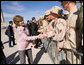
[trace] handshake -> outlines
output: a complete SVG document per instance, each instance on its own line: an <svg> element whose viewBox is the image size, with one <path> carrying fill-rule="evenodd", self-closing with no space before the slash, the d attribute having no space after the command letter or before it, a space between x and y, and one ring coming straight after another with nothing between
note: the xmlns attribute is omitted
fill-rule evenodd
<svg viewBox="0 0 84 65"><path fill-rule="evenodd" d="M38 37L38 39L42 39L47 36L43 34L39 34Z"/></svg>
<svg viewBox="0 0 84 65"><path fill-rule="evenodd" d="M42 30L38 30L38 32L42 32Z"/></svg>

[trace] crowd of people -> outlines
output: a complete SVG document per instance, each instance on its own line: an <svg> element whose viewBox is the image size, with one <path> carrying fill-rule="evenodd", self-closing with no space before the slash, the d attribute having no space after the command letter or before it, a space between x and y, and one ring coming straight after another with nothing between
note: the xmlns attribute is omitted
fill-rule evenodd
<svg viewBox="0 0 84 65"><path fill-rule="evenodd" d="M26 54L28 58L28 62L31 64L33 64L32 50L32 46L33 44L35 48L41 47L39 46L41 45L45 46L45 44L43 44L42 39L46 37L46 38L50 38L54 41L57 42L57 47L58 51L61 51L61 48L72 49L76 49L78 51L83 52L83 1L79 1L81 4L81 8L79 9L76 4L78 2L76 1L60 1L61 3L61 7L62 5L65 11L66 9L69 13L68 16L63 16L63 12L62 8L61 8L57 6L55 6L50 9L46 11L45 10L45 14L44 16L40 16L40 18L37 22L34 16L32 19L33 20L28 20L26 26L24 23L24 18L22 16L18 15L14 16L13 21L16 25L17 27L17 46L20 59L20 63L22 64L26 64L26 61L25 56ZM9 35L8 33L9 41L9 47L11 47L11 42L13 39L13 45L16 45L15 42L14 36L14 32L13 32L14 30L12 26L12 21L9 21L10 25L8 27L8 31ZM70 52L68 52L69 54L69 62L71 58ZM75 54L74 57L76 57ZM46 51L46 48L45 49ZM74 60L75 62L75 59Z"/></svg>

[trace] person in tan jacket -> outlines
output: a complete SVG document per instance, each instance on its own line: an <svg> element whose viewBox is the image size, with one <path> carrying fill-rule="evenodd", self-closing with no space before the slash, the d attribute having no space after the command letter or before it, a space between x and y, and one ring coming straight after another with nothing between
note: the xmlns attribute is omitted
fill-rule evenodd
<svg viewBox="0 0 84 65"><path fill-rule="evenodd" d="M78 7L76 5L76 1L61 1L61 5L62 5L65 11L66 9L69 13L68 19L66 20L67 22L67 26L66 39L66 43L62 44L64 45L64 47L61 45L59 45L59 48L74 49L77 49L79 45L80 44L76 43L76 31L77 33L76 29L76 25L78 17L79 11ZM68 59L70 63L72 63L71 56L71 52L68 52L69 58ZM74 60L73 58L74 62L75 64L76 62L76 57L78 56L74 55Z"/></svg>

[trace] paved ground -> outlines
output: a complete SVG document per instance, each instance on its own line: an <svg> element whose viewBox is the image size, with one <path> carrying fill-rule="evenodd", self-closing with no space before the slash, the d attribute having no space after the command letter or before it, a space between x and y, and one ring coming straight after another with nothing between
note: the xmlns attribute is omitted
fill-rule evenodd
<svg viewBox="0 0 84 65"><path fill-rule="evenodd" d="M5 28L8 24L9 23L2 24L1 22L1 39L4 45L4 50L3 50L5 54L7 61L8 64L20 64L19 56L17 50L17 45L13 46L15 47L9 48L8 43L8 38L4 33L6 29ZM33 56L34 64L53 64L53 63L48 54L46 53L44 53L44 49L39 49L41 48L37 49L36 49L32 47L32 52ZM17 40L16 34L15 32L15 37ZM26 63L28 64L27 60ZM14 29L15 31L17 30L15 29ZM27 58L26 57L26 59L27 59Z"/></svg>

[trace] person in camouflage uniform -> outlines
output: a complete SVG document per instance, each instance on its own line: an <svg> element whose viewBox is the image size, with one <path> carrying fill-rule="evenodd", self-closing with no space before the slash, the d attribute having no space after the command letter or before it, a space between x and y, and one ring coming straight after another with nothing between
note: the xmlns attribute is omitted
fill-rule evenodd
<svg viewBox="0 0 84 65"><path fill-rule="evenodd" d="M64 43L64 48L69 49L77 49L78 48L80 44L75 42L77 41L76 37L77 39L76 34L77 30L76 29L76 24L78 21L79 10L77 6L76 5L76 1L61 1L61 5L62 5L65 11L66 9L69 13L68 19L66 20L67 22L67 26L66 39L66 43ZM69 63L72 63L71 57L71 53L72 52L68 51L69 59L68 57ZM77 55L74 55L74 60L73 58L74 62L75 64L76 62ZM59 46L61 46L60 44ZM79 62L78 61L78 63L79 63Z"/></svg>
<svg viewBox="0 0 84 65"><path fill-rule="evenodd" d="M43 25L43 22L41 22L45 19L44 18L43 16L40 16L37 24L38 24L38 28L40 29Z"/></svg>
<svg viewBox="0 0 84 65"><path fill-rule="evenodd" d="M60 54L58 50L60 49L57 47L60 43L61 44L65 43L65 39L66 27L66 21L65 20L61 18L62 14L62 9L60 7L56 6L55 6L51 8L50 11L50 18L52 19L48 26L47 25L47 29L45 30L47 30L46 35L49 40L50 38L50 41L48 45L49 54L50 52L52 56L52 57L56 59L57 59L59 54ZM57 63L58 59L57 61L54 63Z"/></svg>

